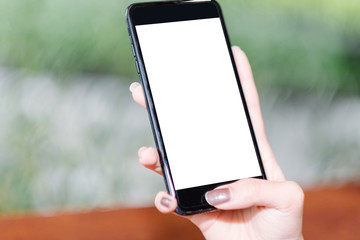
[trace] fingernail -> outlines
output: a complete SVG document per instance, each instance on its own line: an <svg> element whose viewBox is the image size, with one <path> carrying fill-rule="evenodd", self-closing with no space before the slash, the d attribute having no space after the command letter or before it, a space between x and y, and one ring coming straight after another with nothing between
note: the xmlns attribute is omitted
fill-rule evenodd
<svg viewBox="0 0 360 240"><path fill-rule="evenodd" d="M206 200L209 204L214 206L217 205L224 203L230 200L231 196L231 192L230 192L229 188L219 188L221 189L216 189L208 192L205 194L205 198Z"/></svg>
<svg viewBox="0 0 360 240"><path fill-rule="evenodd" d="M133 91L136 87L140 86L140 83L136 82L133 82L130 86L129 88L130 92L134 92Z"/></svg>
<svg viewBox="0 0 360 240"><path fill-rule="evenodd" d="M168 197L164 197L162 198L161 198L160 202L162 206L167 207L165 208L169 208L171 203L171 199L167 198Z"/></svg>
<svg viewBox="0 0 360 240"><path fill-rule="evenodd" d="M140 158L142 151L143 151L148 148L144 146L142 147L138 150L138 155Z"/></svg>

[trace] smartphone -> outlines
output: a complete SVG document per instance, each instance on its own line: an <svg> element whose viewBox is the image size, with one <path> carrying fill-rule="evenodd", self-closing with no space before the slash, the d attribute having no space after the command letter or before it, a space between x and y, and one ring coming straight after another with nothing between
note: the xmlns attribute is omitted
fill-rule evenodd
<svg viewBox="0 0 360 240"><path fill-rule="evenodd" d="M195 214L215 209L205 201L205 193L221 185L249 177L266 179L260 155L232 53L230 44L219 4L215 1L166 1L133 4L127 8L126 15L137 70L141 79L152 129L159 155L165 181L168 192L177 199L178 205L176 212L182 215Z"/></svg>

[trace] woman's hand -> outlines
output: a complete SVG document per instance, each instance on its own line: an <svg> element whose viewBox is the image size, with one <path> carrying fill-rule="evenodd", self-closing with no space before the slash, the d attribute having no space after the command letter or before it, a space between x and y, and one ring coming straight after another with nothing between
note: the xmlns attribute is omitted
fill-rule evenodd
<svg viewBox="0 0 360 240"><path fill-rule="evenodd" d="M268 181L257 179L245 179L226 185L221 186L207 193L206 198L207 202L217 208L219 211L187 216L201 231L206 239L287 239L302 239L302 217L304 194L298 184L286 180L277 163L266 137L259 101L250 65L244 52L239 47L233 47L233 52L245 97L254 129ZM142 147L138 153L141 164L157 173L161 174L159 159L156 149L149 147ZM166 192L161 192L156 196L155 205L161 213L171 213L175 211L177 204L176 200ZM130 87L135 102L146 108L143 91L140 84L134 82Z"/></svg>

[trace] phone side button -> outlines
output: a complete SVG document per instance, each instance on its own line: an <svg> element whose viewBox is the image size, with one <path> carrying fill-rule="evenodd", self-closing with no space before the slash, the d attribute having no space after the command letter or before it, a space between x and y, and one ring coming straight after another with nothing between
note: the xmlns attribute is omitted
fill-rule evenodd
<svg viewBox="0 0 360 240"><path fill-rule="evenodd" d="M140 72L139 69L139 67L136 59L135 62L136 67L138 74Z"/></svg>
<svg viewBox="0 0 360 240"><path fill-rule="evenodd" d="M135 52L133 44L131 42L131 46L134 57L135 57Z"/></svg>

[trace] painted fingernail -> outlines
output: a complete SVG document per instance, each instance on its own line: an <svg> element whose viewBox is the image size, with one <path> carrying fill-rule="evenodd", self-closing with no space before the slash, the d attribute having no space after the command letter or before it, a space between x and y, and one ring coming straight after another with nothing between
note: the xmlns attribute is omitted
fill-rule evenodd
<svg viewBox="0 0 360 240"><path fill-rule="evenodd" d="M140 83L136 82L133 82L130 86L129 88L130 92L134 92L133 91L136 87L140 86Z"/></svg>
<svg viewBox="0 0 360 240"><path fill-rule="evenodd" d="M162 197L160 201L161 205L167 208L169 208L171 203L171 199L170 199L166 197Z"/></svg>
<svg viewBox="0 0 360 240"><path fill-rule="evenodd" d="M142 147L138 150L138 156L140 157L142 153L145 149L146 149L148 148L144 146Z"/></svg>
<svg viewBox="0 0 360 240"><path fill-rule="evenodd" d="M214 206L217 205L224 203L230 200L231 196L231 192L230 192L229 188L219 188L221 189L216 189L208 192L205 194L205 198L206 200L209 204Z"/></svg>

